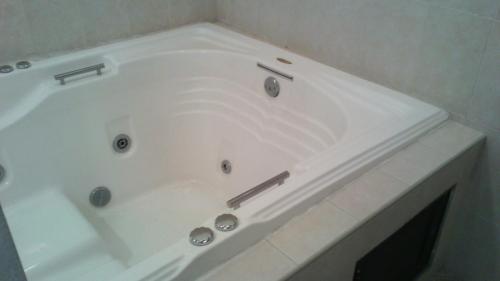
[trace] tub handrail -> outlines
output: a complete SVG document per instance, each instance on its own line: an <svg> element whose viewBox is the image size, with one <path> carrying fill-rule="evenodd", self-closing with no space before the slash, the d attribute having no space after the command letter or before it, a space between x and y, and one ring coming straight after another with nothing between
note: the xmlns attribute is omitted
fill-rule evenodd
<svg viewBox="0 0 500 281"><path fill-rule="evenodd" d="M294 77L288 74L282 72L273 68L258 62L257 65L258 67L273 73L289 80L292 81L294 80Z"/></svg>
<svg viewBox="0 0 500 281"><path fill-rule="evenodd" d="M234 197L227 201L227 207L235 209L239 208L241 203L249 199L263 191L275 185L275 184L282 185L284 182L290 175L289 171L285 171L269 179L250 189Z"/></svg>
<svg viewBox="0 0 500 281"><path fill-rule="evenodd" d="M102 69L106 68L104 63L100 63L92 66L86 67L71 71L55 75L54 79L59 81L61 86L66 84L66 83L65 79L74 76L87 73L90 72L96 71L97 75L101 75L102 73Z"/></svg>

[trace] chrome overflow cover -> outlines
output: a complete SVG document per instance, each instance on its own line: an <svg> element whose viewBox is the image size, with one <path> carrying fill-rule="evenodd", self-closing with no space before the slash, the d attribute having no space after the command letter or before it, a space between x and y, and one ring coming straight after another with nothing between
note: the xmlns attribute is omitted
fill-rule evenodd
<svg viewBox="0 0 500 281"><path fill-rule="evenodd" d="M214 235L213 231L209 228L205 227L198 227L200 228L196 228L190 233L189 238L190 243L195 246L204 246L210 244L214 239Z"/></svg>
<svg viewBox="0 0 500 281"><path fill-rule="evenodd" d="M238 218L235 216L231 214L223 214L219 216L218 216L215 221L215 228L220 231L225 232L231 231L237 228L238 224Z"/></svg>
<svg viewBox="0 0 500 281"><path fill-rule="evenodd" d="M280 87L279 83L277 79L273 77L269 77L265 80L264 87L266 92L269 96L274 98L278 96L280 92Z"/></svg>

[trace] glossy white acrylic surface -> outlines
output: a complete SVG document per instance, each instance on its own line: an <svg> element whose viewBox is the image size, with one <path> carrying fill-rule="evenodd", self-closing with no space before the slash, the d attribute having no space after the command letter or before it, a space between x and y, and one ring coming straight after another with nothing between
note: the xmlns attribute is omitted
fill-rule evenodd
<svg viewBox="0 0 500 281"><path fill-rule="evenodd" d="M31 69L0 76L0 161L8 174L0 186L0 198L28 278L33 281L100 280L132 281L145 280L193 280L265 236L289 219L447 118L447 114L439 109L406 96L302 57L211 24L201 24L34 63ZM189 231L202 225L213 228L214 218L224 212L238 216L240 226L233 232L215 232L215 241L206 247L193 247L188 240ZM269 189L246 202L237 210L227 209L225 201L286 170L292 175L283 185ZM67 85L61 86L53 79L53 75L103 62L106 67L101 77L92 73L69 79ZM108 186L113 196L110 204L103 208L95 208L89 202L89 193L97 186ZM113 152L112 141L117 134L128 134L132 140L132 149L123 155ZM282 90L277 98L271 98L264 91L263 82L269 75L278 79ZM293 82L256 66L258 62L294 77ZM226 159L232 162L232 174L223 174L219 164ZM276 61L277 56L290 60L292 65Z"/></svg>

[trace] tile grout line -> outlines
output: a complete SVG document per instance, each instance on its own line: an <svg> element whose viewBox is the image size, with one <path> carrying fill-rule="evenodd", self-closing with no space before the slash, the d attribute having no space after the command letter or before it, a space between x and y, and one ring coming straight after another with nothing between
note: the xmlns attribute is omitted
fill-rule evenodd
<svg viewBox="0 0 500 281"><path fill-rule="evenodd" d="M336 208L340 209L341 210L348 215L356 220L356 224L353 226L356 228L360 225L362 225L364 220L364 218L359 218L353 214L349 211L339 206L332 201L328 198L326 198L326 199L330 205L332 205Z"/></svg>
<svg viewBox="0 0 500 281"><path fill-rule="evenodd" d="M353 225L345 228L349 230L343 231L334 241L336 240L338 242L333 242L333 241L325 243L323 246L328 248L334 247L338 243L344 239L352 234L352 232L362 225L363 220L361 220L335 205L331 202L325 198L325 199L315 204L314 206L318 206L320 204L324 203L334 207L343 213L347 216L354 221ZM314 253L307 258L305 262L301 262L297 261L284 252L267 237L265 239L271 246L284 255L296 265L296 268L286 274L288 275L291 273L296 272L311 262L323 253L321 250ZM284 227L286 224L280 227L280 228Z"/></svg>
<svg viewBox="0 0 500 281"><path fill-rule="evenodd" d="M361 220L362 219L358 218L350 213L351 212L348 212L342 208L341 208L335 204L327 197L323 202L325 202L330 205L337 209L338 209L352 219L356 221L354 225L356 227L357 227L359 223Z"/></svg>
<svg viewBox="0 0 500 281"><path fill-rule="evenodd" d="M441 4L433 3L423 0L415 0L415 1L428 6L435 7L443 9L457 12L471 16L474 16L479 18L483 20L488 20L500 22L500 19L498 19L494 16L481 15L481 14L473 12L468 10L462 9L455 7L443 5Z"/></svg>
<svg viewBox="0 0 500 281"><path fill-rule="evenodd" d="M405 185L405 189L401 190L399 194L391 200L383 204L380 204L379 209L374 211L369 215L365 217L361 218L356 216L347 210L339 206L329 199L327 198L331 204L353 217L357 220L356 224L353 227L354 229L361 226L378 215L384 210L388 208L394 204L403 197L407 195L411 191L413 186L409 183L408 183L396 178L389 174L380 170L377 171L382 174L396 181Z"/></svg>
<svg viewBox="0 0 500 281"><path fill-rule="evenodd" d="M273 244L271 240L267 237L263 239L271 246L271 247L275 249L290 261L295 265L297 266L300 264L292 258L282 250L276 245Z"/></svg>
<svg viewBox="0 0 500 281"><path fill-rule="evenodd" d="M486 39L483 46L481 51L479 64L478 66L478 70L475 77L472 89L471 88L472 93L470 97L468 98L468 102L472 101L478 95L476 92L484 65L485 58L487 54L487 48L491 38L490 38L493 32L494 27L494 23L492 22L488 25L490 25L489 29L487 33ZM464 113L464 117L466 120L470 119L470 113L469 115L466 109Z"/></svg>

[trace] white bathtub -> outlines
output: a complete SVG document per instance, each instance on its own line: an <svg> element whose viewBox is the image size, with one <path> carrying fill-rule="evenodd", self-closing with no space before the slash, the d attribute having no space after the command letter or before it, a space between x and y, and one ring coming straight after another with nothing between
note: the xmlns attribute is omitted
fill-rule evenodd
<svg viewBox="0 0 500 281"><path fill-rule="evenodd" d="M448 114L439 109L404 95L302 57L211 24L199 24L159 34L36 62L31 69L0 76L0 163L7 173L0 185L0 199L27 275L30 281L105 280L128 281L149 280L193 280L265 236L289 219L446 119ZM232 232L216 232L213 243L199 248L188 242L189 231L200 226L213 227L215 216L229 212L239 218L240 226ZM273 187L244 202L239 209L231 210L225 201L284 171L290 171L290 176L283 185ZM106 64L102 76L90 73L68 80L66 85L60 85L52 76L98 63ZM110 203L101 209L89 204L89 193L97 186L107 186L113 194ZM117 154L112 147L114 136L125 133L132 138L132 147L127 153ZM270 76L276 77L281 87L279 96L273 99L264 92L264 80ZM232 173L224 174L219 167L225 158L232 163ZM294 78L288 79L259 67L257 62ZM280 63L276 58L285 58L293 64Z"/></svg>

